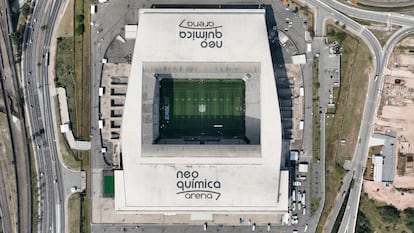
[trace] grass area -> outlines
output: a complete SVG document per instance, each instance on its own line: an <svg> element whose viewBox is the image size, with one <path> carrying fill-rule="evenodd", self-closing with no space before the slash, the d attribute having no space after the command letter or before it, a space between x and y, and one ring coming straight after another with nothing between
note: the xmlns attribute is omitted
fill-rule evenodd
<svg viewBox="0 0 414 233"><path fill-rule="evenodd" d="M7 203L4 203L3 210L8 212L8 215L6 219L0 219L0 223L6 224L10 224L10 230L13 232L17 232L18 226L17 227L18 219L18 195L17 191L18 187L17 180L17 168L15 165L15 158L17 155L13 151L11 134L9 129L9 125L8 118L6 112L4 108L4 99L2 94L0 100L0 149L1 153L0 160L1 191L0 193L6 197Z"/></svg>
<svg viewBox="0 0 414 233"><path fill-rule="evenodd" d="M311 200L310 212L310 216L314 216L313 215L317 210L319 208L320 200L319 198L312 197Z"/></svg>
<svg viewBox="0 0 414 233"><path fill-rule="evenodd" d="M73 31L75 32L72 37L64 37L58 38L56 62L56 82L57 86L65 88L67 93L69 113L72 130L76 139L81 140L89 140L90 118L89 75L90 30L89 32L90 18L90 0L74 0L73 25ZM77 213L79 220L74 219L74 223L69 226L76 232L89 232L89 200L84 194L78 195L79 210ZM64 156L65 163L70 166L78 168L86 172L87 183L90 183L89 170L89 157L90 155L88 151L77 151L71 152L68 149L67 153L75 156ZM87 195L90 191L86 190ZM78 158L79 162L75 160Z"/></svg>
<svg viewBox="0 0 414 233"><path fill-rule="evenodd" d="M321 141L320 122L320 118L319 105L318 103L319 99L319 95L318 93L320 84L318 80L319 66L319 58L314 56L313 62L314 60L313 69L312 80L313 84L312 88L313 108L312 113L313 111L313 117L312 121L313 121L312 131L313 137L312 141L313 147L313 158L315 162L320 161L320 145ZM315 197L310 196L311 203L310 214L313 215L319 207L320 203L320 199ZM311 177L312 180L312 176Z"/></svg>
<svg viewBox="0 0 414 233"><path fill-rule="evenodd" d="M313 131L312 129L313 139L312 143L313 145L313 156L314 160L319 160L320 158L320 145L321 141L320 136L321 138L320 132L320 114L318 100L319 102L319 96L318 92L319 90L320 84L318 80L319 66L319 59L316 57L314 57L314 61L312 78L313 82L313 114Z"/></svg>
<svg viewBox="0 0 414 233"><path fill-rule="evenodd" d="M209 136L219 136L227 138L244 137L244 112L245 86L244 81L240 80L170 80L166 79L161 81L160 98L160 104L161 108L160 113L160 134L162 138L189 136L198 136L202 135Z"/></svg>
<svg viewBox="0 0 414 233"><path fill-rule="evenodd" d="M89 215L90 211L89 210L90 208L89 203L90 205L89 199L84 196L84 198L82 200L82 211L83 221L81 222L81 226L82 232L91 232L90 229L89 219Z"/></svg>
<svg viewBox="0 0 414 233"><path fill-rule="evenodd" d="M16 4L11 4L11 11L12 25L14 29L15 29L13 33L11 31L10 38L11 39L15 57L14 56L14 60L17 64L21 62L22 48L23 39L25 27L26 25L27 17L30 11L30 6L28 2L25 2L20 9L16 8Z"/></svg>
<svg viewBox="0 0 414 233"><path fill-rule="evenodd" d="M385 30L376 30L372 28L378 27L383 28L387 28L388 26L387 24L369 20L362 19L351 17L352 19L362 25L371 26L373 27L369 28L369 30L373 33L378 40L382 46L384 46L388 40L395 32L401 28L401 26L396 25L392 25L390 29L392 30L383 31Z"/></svg>
<svg viewBox="0 0 414 233"><path fill-rule="evenodd" d="M371 25L383 24L385 28L386 26L386 24L381 23L374 21L363 19L353 17L349 17L353 20L358 23L362 25L370 26Z"/></svg>
<svg viewBox="0 0 414 233"><path fill-rule="evenodd" d="M56 59L56 85L66 89L68 100L69 115L72 129L75 138L82 140L89 140L89 114L90 110L89 101L89 40L90 36L89 27L85 27L84 25L89 25L89 1L85 1L75 0L74 27L76 32L73 37L62 37L58 38L57 54Z"/></svg>
<svg viewBox="0 0 414 233"><path fill-rule="evenodd" d="M381 7L366 5L359 2L358 1L357 5L353 5L353 7L369 10L374 11L394 12L400 12L403 10L410 10L414 9L414 4L411 5L406 7L394 7L396 6L390 7ZM341 2L347 5L348 5L348 1L346 0L338 0Z"/></svg>
<svg viewBox="0 0 414 233"><path fill-rule="evenodd" d="M361 196L356 231L358 233L371 233L375 232L380 233L403 233L414 232L414 209L407 209L403 211L398 211L395 207L387 205L384 203L369 199L367 194L363 193Z"/></svg>
<svg viewBox="0 0 414 233"><path fill-rule="evenodd" d="M89 133L90 124L89 117L90 109L89 86L89 56L90 50L89 46L90 42L90 32L89 28L90 22L90 16L89 12L90 8L90 4L89 0L75 0L75 22L74 51L74 67L75 65L74 75L77 85L77 87L75 91L78 104L76 114L76 118L82 120L77 120L73 125L76 130L76 137L82 140L89 140L90 131ZM83 27L80 25L86 25L82 31L82 33L79 33L79 27Z"/></svg>
<svg viewBox="0 0 414 233"><path fill-rule="evenodd" d="M388 40L395 32L401 28L400 26L393 26L391 31L383 31L370 29L370 30L376 37L379 41L382 46L384 46Z"/></svg>
<svg viewBox="0 0 414 233"><path fill-rule="evenodd" d="M335 103L335 106L328 106L327 111L328 114L335 114L336 112L336 105L338 101L339 97L340 88L338 87L332 87L332 94L333 98L332 101L334 105Z"/></svg>
<svg viewBox="0 0 414 233"><path fill-rule="evenodd" d="M114 176L112 175L104 176L104 194L106 195L113 196L114 194Z"/></svg>
<svg viewBox="0 0 414 233"><path fill-rule="evenodd" d="M342 179L345 175L345 171L342 166L344 161L353 157L358 135L364 105L365 95L368 83L368 73L372 68L371 56L368 48L361 40L354 38L349 35L338 25L332 24L328 24L328 40L338 42L342 48L341 61L341 85L335 114L330 116L327 120L326 145L327 145L325 162L326 164L326 196L324 209L322 213L319 226L316 232L322 232L322 226L325 222L334 204L335 199L342 184ZM343 145L339 144L340 139L346 139L347 143Z"/></svg>
<svg viewBox="0 0 414 233"><path fill-rule="evenodd" d="M31 233L37 233L38 231L39 218L40 218L38 209L39 207L39 193L38 180L38 176L35 164L34 152L32 147L28 146L29 150L30 162L30 173L31 181L30 179L31 187L31 214L32 219L31 223L32 225L32 229ZM32 143L28 136L28 145L29 145L33 144ZM29 127L28 129L27 127L26 132L30 132Z"/></svg>
<svg viewBox="0 0 414 233"><path fill-rule="evenodd" d="M367 5L360 3L358 3L357 6L358 8L370 10L375 11L393 12L400 12L409 10L413 10L414 8L414 4L410 5L412 6L400 7L380 7Z"/></svg>
<svg viewBox="0 0 414 233"><path fill-rule="evenodd" d="M89 212L90 206L90 200L89 196L90 194L89 185L87 185L86 188L85 195L81 196L83 197L82 202L82 213L81 224L80 228L82 229L82 232L91 232L90 229L90 210ZM89 168L89 159L90 154L88 151L84 151L79 155L83 158L81 162L81 169L86 172L86 184L90 184L91 180L91 178Z"/></svg>
<svg viewBox="0 0 414 233"><path fill-rule="evenodd" d="M62 157L63 163L69 168L75 170L80 170L81 166L81 161L70 148L69 144L68 143L63 134L59 133L58 136L58 141L60 146L60 150ZM58 125L62 124L60 114L58 103L58 98L54 96L55 109L56 121Z"/></svg>
<svg viewBox="0 0 414 233"><path fill-rule="evenodd" d="M80 233L81 231L80 226L82 213L81 215L81 194L77 193L70 195L68 202L68 219L69 233Z"/></svg>
<svg viewBox="0 0 414 233"><path fill-rule="evenodd" d="M59 28L58 28L56 33L57 37L73 37L74 33L74 0L69 0L69 2L65 12L60 22Z"/></svg>

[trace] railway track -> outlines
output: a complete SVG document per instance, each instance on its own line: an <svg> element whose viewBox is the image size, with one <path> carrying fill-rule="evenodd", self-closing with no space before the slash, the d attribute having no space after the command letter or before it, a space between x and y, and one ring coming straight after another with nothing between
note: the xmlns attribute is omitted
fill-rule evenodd
<svg viewBox="0 0 414 233"><path fill-rule="evenodd" d="M11 18L9 14L9 6L7 0L0 0L0 56L1 62L0 66L1 80L0 80L8 123L10 133L11 145L15 163L11 165L15 171L16 176L17 202L17 224L12 224L11 217L13 216L8 216L9 220L3 219L5 232L31 233L31 196L30 173L30 160L28 148L28 144L26 138L26 129L21 100L19 93L19 86L18 77L14 65L13 52L9 37L12 32L12 28L9 22ZM2 217L6 216L5 210ZM4 181L9 177L3 177ZM11 225L6 231L7 225ZM12 204L7 202L6 205Z"/></svg>

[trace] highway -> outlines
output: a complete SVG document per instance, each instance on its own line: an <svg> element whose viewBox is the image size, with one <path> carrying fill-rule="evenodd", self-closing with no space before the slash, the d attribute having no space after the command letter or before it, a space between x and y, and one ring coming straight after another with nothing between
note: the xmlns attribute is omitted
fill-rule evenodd
<svg viewBox="0 0 414 233"><path fill-rule="evenodd" d="M24 83L24 93L32 137L39 178L39 223L38 228L39 232L65 232L64 225L64 208L61 204L63 199L60 166L58 161L57 150L55 142L55 130L52 118L52 111L51 102L48 70L49 48L54 24L61 2L60 0L52 1L36 1L32 14L26 27L23 53L22 58L22 71Z"/></svg>

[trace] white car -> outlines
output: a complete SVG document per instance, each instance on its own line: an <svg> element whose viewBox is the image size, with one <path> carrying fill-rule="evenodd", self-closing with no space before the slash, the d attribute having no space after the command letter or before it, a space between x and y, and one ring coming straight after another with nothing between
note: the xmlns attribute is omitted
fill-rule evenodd
<svg viewBox="0 0 414 233"><path fill-rule="evenodd" d="M297 215L293 215L292 218L292 222L291 220L292 225L294 225L298 224L298 216Z"/></svg>

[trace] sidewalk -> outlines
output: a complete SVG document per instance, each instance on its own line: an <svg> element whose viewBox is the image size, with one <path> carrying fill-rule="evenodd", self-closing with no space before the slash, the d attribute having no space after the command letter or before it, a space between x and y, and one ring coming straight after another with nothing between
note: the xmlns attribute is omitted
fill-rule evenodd
<svg viewBox="0 0 414 233"><path fill-rule="evenodd" d="M66 92L64 88L56 88L54 94L53 92L50 94L54 95L58 95L59 105L61 120L62 125L60 127L61 131L65 136L71 149L80 150L90 150L91 148L91 143L88 141L77 141L74 137L72 131L70 127L70 121L69 117L67 101Z"/></svg>

